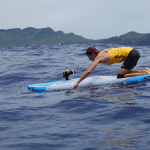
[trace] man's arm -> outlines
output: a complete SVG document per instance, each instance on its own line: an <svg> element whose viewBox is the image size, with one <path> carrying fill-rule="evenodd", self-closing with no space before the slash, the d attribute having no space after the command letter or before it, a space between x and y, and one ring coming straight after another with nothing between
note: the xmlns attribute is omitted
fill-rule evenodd
<svg viewBox="0 0 150 150"><path fill-rule="evenodd" d="M72 88L73 89L77 87L81 81L85 79L92 71L98 64L98 63L93 62L93 64L87 68L87 70L82 74L80 78L75 84Z"/></svg>
<svg viewBox="0 0 150 150"><path fill-rule="evenodd" d="M92 65L88 67L86 71L82 74L80 78L75 84L72 88L73 89L77 87L81 81L85 79L92 71L99 63L100 61L101 63L105 62L106 58L106 57L105 53L101 53L103 54L97 56L94 61Z"/></svg>
<svg viewBox="0 0 150 150"><path fill-rule="evenodd" d="M76 82L72 88L73 89L77 87L81 81L85 79L92 71L99 63L104 63L109 61L110 59L110 55L109 54L105 52L102 52L98 55L97 56L94 61L92 65L88 67L86 71L81 75L80 79Z"/></svg>

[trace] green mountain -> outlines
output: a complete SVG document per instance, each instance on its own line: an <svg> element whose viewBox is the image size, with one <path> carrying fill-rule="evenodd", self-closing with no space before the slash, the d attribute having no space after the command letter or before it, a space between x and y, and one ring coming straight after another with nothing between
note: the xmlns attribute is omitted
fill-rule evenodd
<svg viewBox="0 0 150 150"><path fill-rule="evenodd" d="M50 28L37 29L30 27L22 30L19 28L4 30L1 29L0 32L0 47L14 47L30 45L34 45L51 44L56 44L60 43L65 44L73 43L71 44L78 43L85 43L89 41L91 41L80 36L76 35L73 33L66 34L61 31L58 31L56 32Z"/></svg>
<svg viewBox="0 0 150 150"><path fill-rule="evenodd" d="M132 31L132 32L127 33L118 37L117 36L105 39L97 40L95 41L98 42L107 43L111 43L124 45L128 45L143 46L149 46L150 44L150 33L146 34L142 34L138 33Z"/></svg>
<svg viewBox="0 0 150 150"><path fill-rule="evenodd" d="M75 33L70 33L66 34L61 31L58 31L56 32L52 29L48 27L49 28L36 29L31 27L21 30L20 28L10 29L6 30L0 29L0 47L14 47L31 45L35 45L52 44L56 44L60 43L64 44L89 43L111 43L125 45L145 46L149 46L150 44L150 33L146 34L142 34L134 32L133 31L125 34L123 35L113 37L105 39L93 40L89 39L85 39L84 37L77 35L73 34Z"/></svg>

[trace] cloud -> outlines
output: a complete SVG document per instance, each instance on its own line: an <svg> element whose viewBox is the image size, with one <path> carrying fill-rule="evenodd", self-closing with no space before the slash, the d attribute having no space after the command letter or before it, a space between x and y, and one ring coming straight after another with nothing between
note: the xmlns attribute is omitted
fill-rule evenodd
<svg viewBox="0 0 150 150"><path fill-rule="evenodd" d="M86 38L93 39L98 39L107 38L113 36L117 36L126 33L130 31L135 31L141 33L149 33L150 19L149 15L150 11L149 7L150 5L150 0L123 0L125 1L119 0L10 0L0 0L0 21L1 19L0 29L16 28L20 28L22 29L28 27L41 28L50 27L56 31L61 30L65 33L69 33L72 32L78 35L80 35Z"/></svg>

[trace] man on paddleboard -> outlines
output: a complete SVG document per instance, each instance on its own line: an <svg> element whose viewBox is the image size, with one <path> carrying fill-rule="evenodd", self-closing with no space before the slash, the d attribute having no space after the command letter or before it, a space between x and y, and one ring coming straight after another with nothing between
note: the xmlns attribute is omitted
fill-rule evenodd
<svg viewBox="0 0 150 150"><path fill-rule="evenodd" d="M116 48L106 49L102 51L98 51L95 47L89 47L86 51L86 53L85 53L89 59L89 60L93 61L92 65L90 65L87 69L81 76L77 82L76 82L72 88L73 89L77 87L81 81L85 79L99 63L104 63L102 64L110 65L114 63L118 63L123 62L123 63L118 73L117 78L122 78L138 76L143 75L150 74L150 69L146 67L144 70L132 70L136 65L140 57L140 53L137 50L130 47L122 47Z"/></svg>

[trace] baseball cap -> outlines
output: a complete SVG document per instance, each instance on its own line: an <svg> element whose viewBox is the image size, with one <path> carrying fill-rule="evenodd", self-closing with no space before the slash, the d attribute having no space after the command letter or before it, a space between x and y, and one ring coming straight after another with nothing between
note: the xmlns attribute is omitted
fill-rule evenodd
<svg viewBox="0 0 150 150"><path fill-rule="evenodd" d="M86 53L84 54L89 55L93 53L99 53L101 51L99 51L94 47L89 47L86 51Z"/></svg>

